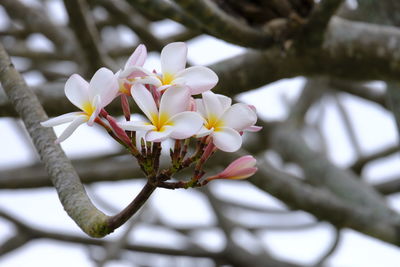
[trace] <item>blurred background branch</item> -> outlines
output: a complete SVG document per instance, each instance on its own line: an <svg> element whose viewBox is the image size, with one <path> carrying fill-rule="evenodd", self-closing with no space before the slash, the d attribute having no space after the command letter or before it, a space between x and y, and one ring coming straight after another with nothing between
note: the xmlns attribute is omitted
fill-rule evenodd
<svg viewBox="0 0 400 267"><path fill-rule="evenodd" d="M140 43L145 44L151 53L159 53L166 44L176 41L192 42L209 36L240 47L239 55L208 64L219 75L219 82L214 91L239 100L265 86L265 91L272 90L269 86L280 80L303 76L305 81L297 98L283 101L287 114L278 119L261 116L258 124L264 127L263 131L247 136L242 150L232 154L216 153L210 162L208 171L216 172L247 151L255 155L260 162L258 173L247 181L241 181L239 186L254 186L262 195L279 199L281 207L256 206L245 201L233 201L211 184L206 189L187 191L200 196L214 218L210 224L175 225L163 219L162 213L153 202L114 240L97 240L30 224L9 207L1 205L0 215L15 231L0 242L0 256L7 255L37 239L54 240L86 246L92 262L99 266L134 255L132 262L138 266L152 266L151 258L167 255L168 266L175 266L179 259L189 258L187 266L201 266L202 260L207 259L216 266L327 266L343 240L343 230L347 228L400 247L400 216L390 201L400 190L399 172L374 180L368 170L376 164L399 155L398 142L366 149L364 140L370 133L361 131L354 115L358 110L350 106L349 102L360 101L373 109L395 118L399 126L400 42L400 3L395 0L372 1L360 0L352 8L348 3L353 1L323 0L319 1L305 0L264 1L236 0L169 1L163 0L78 0L58 2L66 17L65 21L57 20L49 9L50 1L3 0L0 4L5 23L0 30L0 41L6 51L1 51L0 66L1 85L0 96L0 115L2 119L16 122L22 119L34 142L41 152L42 162L36 157L30 164L3 167L0 171L0 192L22 192L52 186L52 180L61 187L70 179L59 175L64 174L89 186L95 203L103 202L94 189L98 186L118 181L142 182L143 176L137 164L120 149L101 154L96 153L71 159L72 166L62 152L51 143L55 135L37 125L45 116L40 110L40 104L50 117L72 111L73 107L65 98L63 89L66 79L75 72L89 78L99 67L107 66L116 71ZM331 240L310 264L280 258L265 244L263 233L294 231L316 228L324 223L332 227ZM179 246L141 245L132 236L141 231L143 224L152 230L163 229L184 240ZM323 130L332 106L336 111L352 158L340 165L333 158L339 137L337 129ZM197 235L216 230L224 243L218 250L212 249L212 244L198 244ZM160 24L172 21L178 30L166 35L153 30ZM26 77L33 72L41 78L28 87L15 78L20 74ZM31 45L32 36L39 36L49 45L44 50ZM109 114L122 115L118 99L106 107ZM121 29L133 36L131 42L122 42ZM296 220L298 212L309 216L308 220ZM59 177L55 180L46 174L46 168ZM268 105L268 98L260 96L263 107ZM10 55L16 69L7 61L6 53ZM269 221L275 216L282 218L276 223ZM51 164L64 162L52 171ZM91 205L87 197L80 195L86 204ZM96 253L93 247L101 247L101 254ZM69 203L73 210L80 203ZM10 85L9 80L16 82L18 86ZM378 79L384 86L375 86ZM119 207L109 211L115 214ZM293 88L284 88L289 93ZM382 132L393 129L378 129Z"/></svg>

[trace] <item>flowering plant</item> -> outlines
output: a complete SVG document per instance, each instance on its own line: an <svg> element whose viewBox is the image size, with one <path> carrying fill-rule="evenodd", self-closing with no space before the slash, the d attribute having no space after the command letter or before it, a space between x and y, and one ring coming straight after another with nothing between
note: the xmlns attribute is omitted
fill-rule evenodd
<svg viewBox="0 0 400 267"><path fill-rule="evenodd" d="M73 74L65 83L65 93L68 99L82 111L68 113L42 122L42 126L49 127L71 122L55 142L62 142L71 135L78 126L86 122L90 126L97 124L104 128L113 138L126 148L137 160L149 183L156 187L173 188L185 188L202 186L215 179L243 179L252 175L257 171L255 158L248 156L241 157L230 164L224 171L219 174L205 178L204 164L217 149L227 152L237 151L242 146L242 135L244 131L257 131L262 128L255 126L257 118L254 107L242 103L232 104L231 98L209 91L218 83L218 77L211 69L200 66L185 68L187 52L186 43L179 42L166 45L161 53L161 73L151 72L143 68L147 54L145 45L139 45L126 63L123 69L115 73L105 68L98 69L89 83L77 74ZM162 147L161 142L171 138L175 143L170 151L171 163L169 167L161 170L159 164ZM105 107L117 97L121 98L122 110L126 120L118 121L106 112ZM172 175L194 164L194 172L192 177L185 181L172 181ZM129 98L131 97L147 119L131 120ZM200 94L201 98L192 97Z"/></svg>

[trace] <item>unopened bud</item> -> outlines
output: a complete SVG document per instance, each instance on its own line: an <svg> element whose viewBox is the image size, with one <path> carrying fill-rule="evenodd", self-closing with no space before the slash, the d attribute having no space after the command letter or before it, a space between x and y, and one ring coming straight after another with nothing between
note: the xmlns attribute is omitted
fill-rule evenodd
<svg viewBox="0 0 400 267"><path fill-rule="evenodd" d="M249 177L253 175L258 169L256 166L256 159L252 156L248 155L239 158L234 161L227 166L222 172L214 176L210 177L206 179L207 182L212 180L219 179L244 179Z"/></svg>

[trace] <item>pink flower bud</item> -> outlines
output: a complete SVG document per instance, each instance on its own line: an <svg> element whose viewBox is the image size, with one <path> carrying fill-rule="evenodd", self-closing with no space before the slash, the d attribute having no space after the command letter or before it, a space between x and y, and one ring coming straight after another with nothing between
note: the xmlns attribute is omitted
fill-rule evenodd
<svg viewBox="0 0 400 267"><path fill-rule="evenodd" d="M123 94L121 96L121 104L124 115L126 120L129 121L130 119L130 108L128 100L127 95Z"/></svg>
<svg viewBox="0 0 400 267"><path fill-rule="evenodd" d="M130 139L126 133L118 124L114 118L109 115L108 114L106 118L110 125L112 129L119 139L123 141L125 144L129 145L131 144L131 140Z"/></svg>
<svg viewBox="0 0 400 267"><path fill-rule="evenodd" d="M237 159L231 163L220 173L214 176L207 178L207 182L216 179L244 179L249 177L253 175L258 169L256 166L256 160L253 156L249 155L247 155Z"/></svg>

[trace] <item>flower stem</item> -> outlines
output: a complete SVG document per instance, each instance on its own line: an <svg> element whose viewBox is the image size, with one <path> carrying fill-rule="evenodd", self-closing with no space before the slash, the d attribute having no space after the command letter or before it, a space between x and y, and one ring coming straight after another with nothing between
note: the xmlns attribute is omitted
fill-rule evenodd
<svg viewBox="0 0 400 267"><path fill-rule="evenodd" d="M140 192L126 208L119 213L114 216L110 217L108 220L108 227L110 231L111 232L122 225L140 209L148 199L157 187L147 182Z"/></svg>

